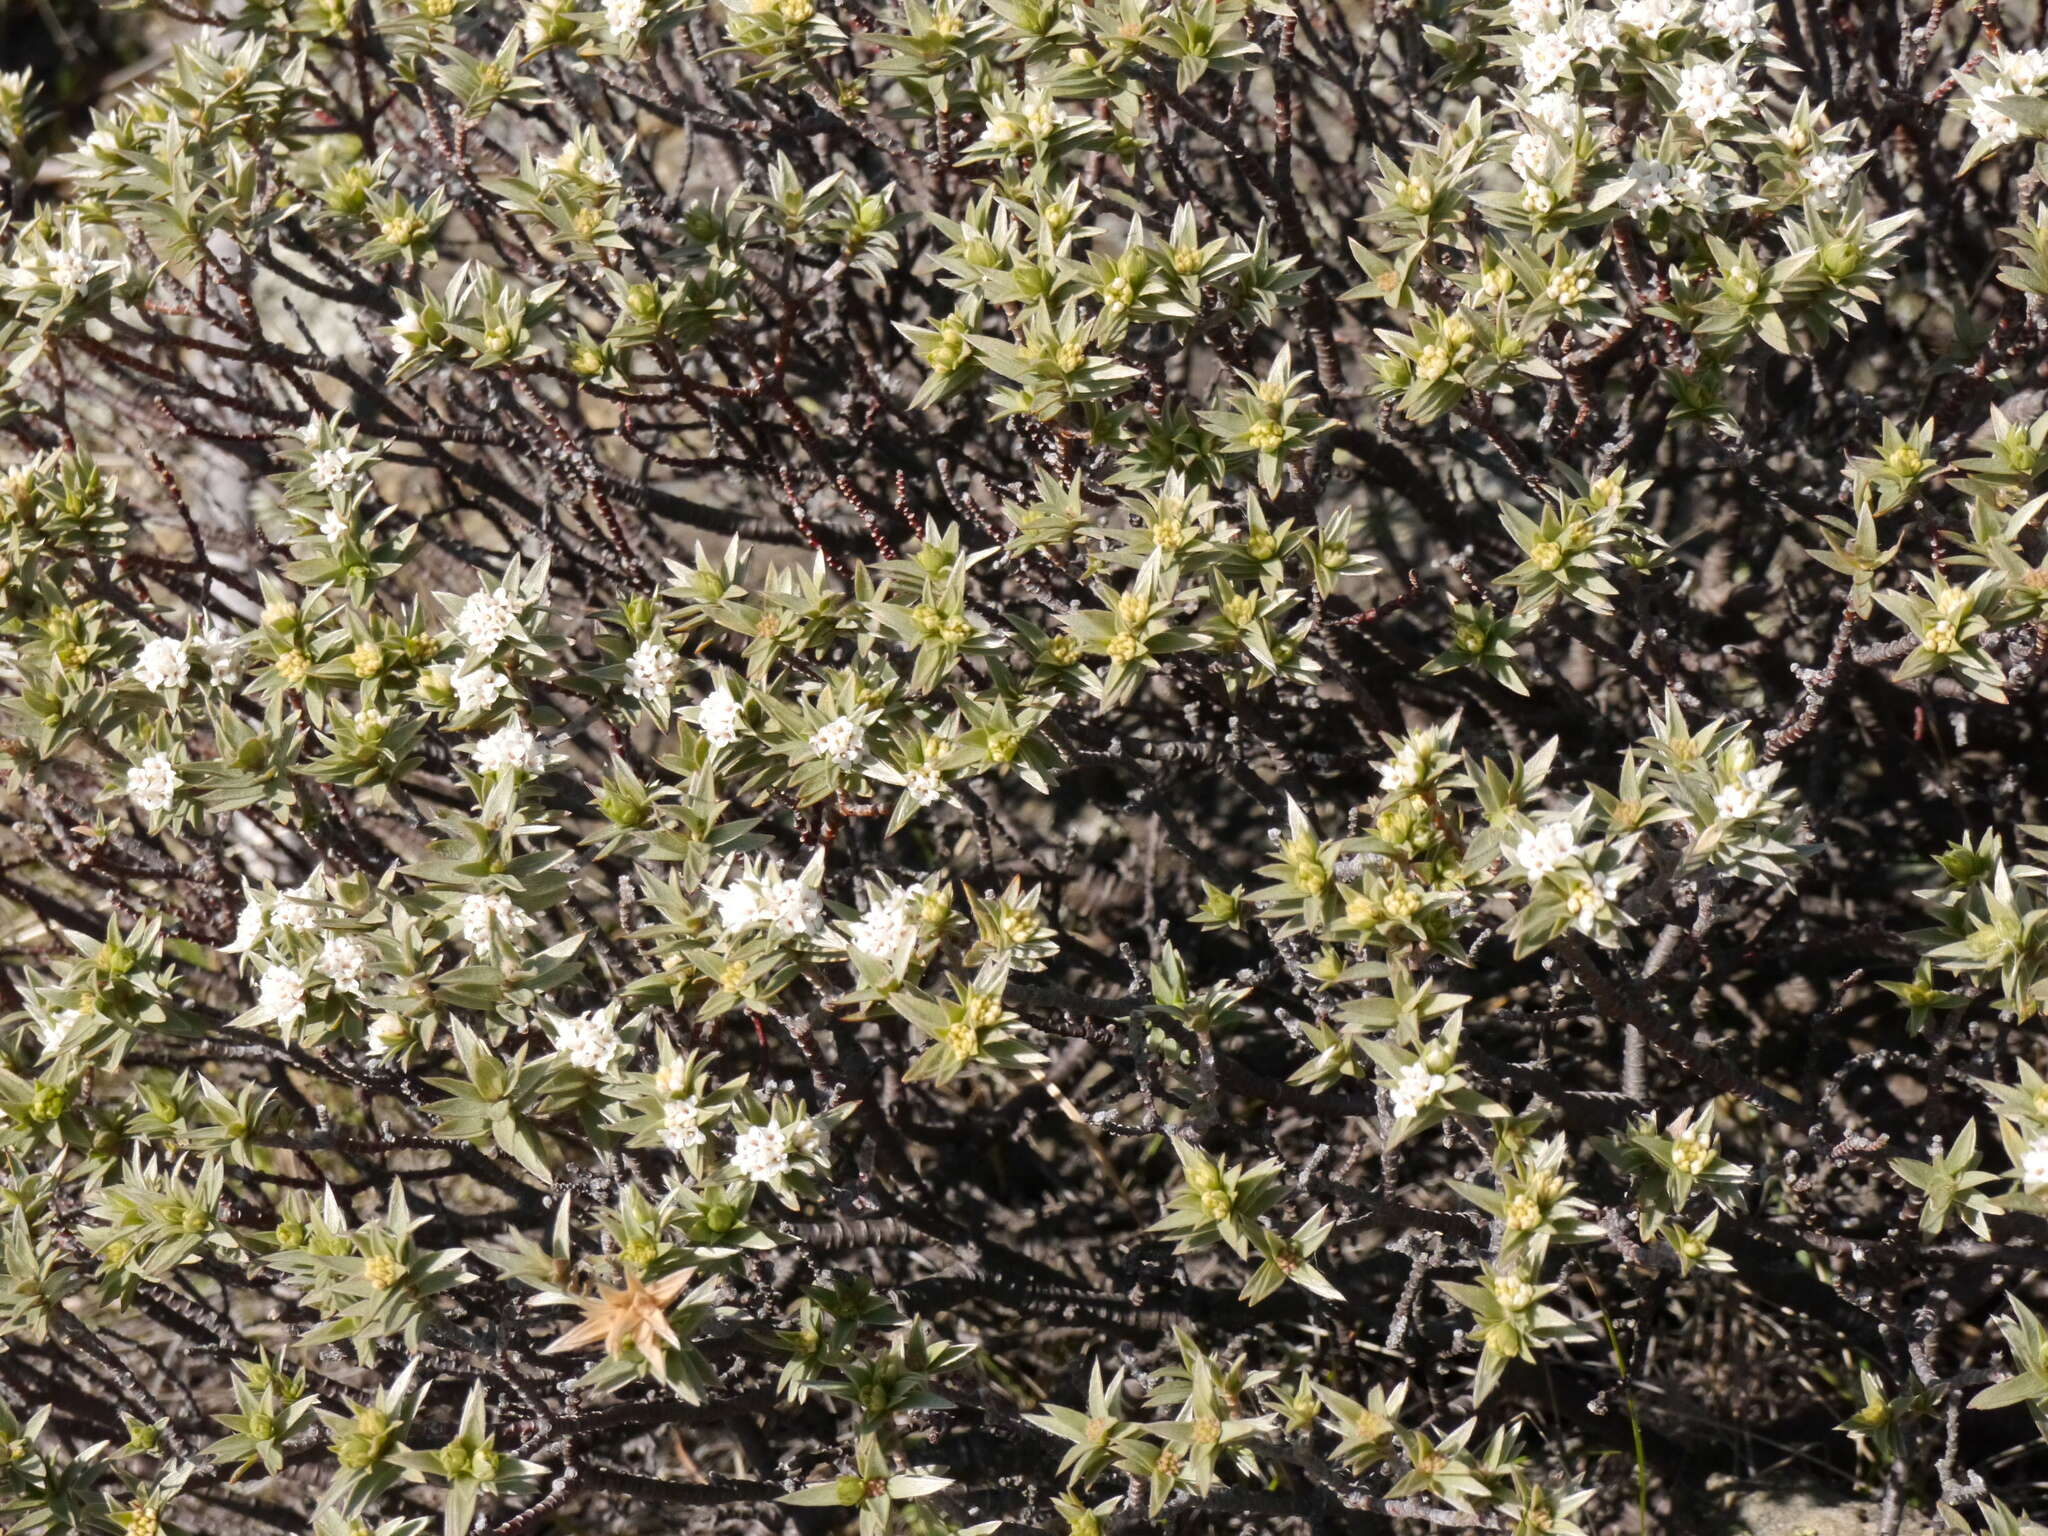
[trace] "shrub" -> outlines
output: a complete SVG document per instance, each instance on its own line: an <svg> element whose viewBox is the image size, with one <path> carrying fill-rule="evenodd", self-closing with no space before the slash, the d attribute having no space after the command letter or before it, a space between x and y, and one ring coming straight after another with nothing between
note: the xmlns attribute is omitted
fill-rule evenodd
<svg viewBox="0 0 2048 1536"><path fill-rule="evenodd" d="M13 209L0 266L5 823L0 832L0 1528L12 1533L1072 1532L1477 1529L1531 1536L1682 1527L1711 1477L1788 1466L1970 1530L2015 1535L2048 1476L2048 1064L2042 473L2048 466L2048 71L2038 10L1700 0L1324 3L1056 0L529 0L191 0L150 20L157 62L68 129L27 72L0 78Z"/></svg>

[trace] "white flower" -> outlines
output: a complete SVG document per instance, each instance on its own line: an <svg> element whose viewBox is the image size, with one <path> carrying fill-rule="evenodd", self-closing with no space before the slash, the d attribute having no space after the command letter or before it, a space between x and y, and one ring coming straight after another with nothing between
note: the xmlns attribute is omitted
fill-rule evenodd
<svg viewBox="0 0 2048 1536"><path fill-rule="evenodd" d="M1516 137L1509 158L1509 166L1524 182L1540 182L1548 179L1554 163L1553 141L1548 134L1539 132L1523 132Z"/></svg>
<svg viewBox="0 0 2048 1536"><path fill-rule="evenodd" d="M1425 770L1423 743L1410 738L1402 743L1390 760L1379 767L1382 792L1394 795L1406 794L1419 787Z"/></svg>
<svg viewBox="0 0 2048 1536"><path fill-rule="evenodd" d="M1691 12L1690 0L1622 0L1615 10L1615 21L1620 27L1632 29L1648 37L1655 37L1667 29L1683 24Z"/></svg>
<svg viewBox="0 0 2048 1536"><path fill-rule="evenodd" d="M402 366L427 348L434 338L422 309L416 306L408 299L401 298L401 316L387 333L396 353L396 360Z"/></svg>
<svg viewBox="0 0 2048 1536"><path fill-rule="evenodd" d="M864 754L864 732L862 726L851 717L842 716L829 721L814 732L808 743L813 753L843 767L850 767L859 762Z"/></svg>
<svg viewBox="0 0 2048 1536"><path fill-rule="evenodd" d="M783 1129L789 1156L792 1161L819 1156L824 1152L825 1138L814 1119L804 1118L792 1122Z"/></svg>
<svg viewBox="0 0 2048 1536"><path fill-rule="evenodd" d="M672 692L681 674L682 662L675 649L659 639L650 638L639 645L628 662L626 687L628 692L644 700Z"/></svg>
<svg viewBox="0 0 2048 1536"><path fill-rule="evenodd" d="M2036 1189L2048 1184L2048 1133L2038 1137L2026 1147L2021 1164L2021 1176L2023 1187L2029 1190Z"/></svg>
<svg viewBox="0 0 2048 1536"><path fill-rule="evenodd" d="M1627 874L1627 870L1617 870L1598 875L1591 880L1575 880L1566 894L1565 907L1574 928L1588 935L1595 933L1601 918L1609 912L1612 901Z"/></svg>
<svg viewBox="0 0 2048 1536"><path fill-rule="evenodd" d="M944 792L944 779L937 767L925 766L913 770L905 776L904 785L905 792L915 805L922 807L936 802Z"/></svg>
<svg viewBox="0 0 2048 1536"><path fill-rule="evenodd" d="M1553 81L1568 73L1579 51L1578 46L1569 33L1559 30L1538 35L1522 48L1519 63L1524 85L1529 91L1541 91Z"/></svg>
<svg viewBox="0 0 2048 1536"><path fill-rule="evenodd" d="M822 899L817 891L797 880L772 878L763 882L762 895L768 924L779 933L792 937L802 936L816 931L822 917Z"/></svg>
<svg viewBox="0 0 2048 1536"><path fill-rule="evenodd" d="M1802 168L1802 178L1809 191L1818 199L1832 204L1841 200L1855 171L1855 160L1852 156L1832 151L1822 151L1811 155Z"/></svg>
<svg viewBox="0 0 2048 1536"><path fill-rule="evenodd" d="M1711 211L1720 203L1709 172L1704 166L1689 164L1677 170L1674 183L1677 198L1686 206L1703 211Z"/></svg>
<svg viewBox="0 0 2048 1536"><path fill-rule="evenodd" d="M458 712L465 713L486 711L501 698L512 691L511 683L500 673L487 667L465 667L453 674L449 680L456 696Z"/></svg>
<svg viewBox="0 0 2048 1536"><path fill-rule="evenodd" d="M209 619L205 627L193 642L216 681L230 685L239 680L242 668L242 650L247 638L219 619Z"/></svg>
<svg viewBox="0 0 2048 1536"><path fill-rule="evenodd" d="M717 909L720 923L726 929L737 932L764 921L767 914L767 906L756 883L748 879L739 879L710 892L710 898Z"/></svg>
<svg viewBox="0 0 2048 1536"><path fill-rule="evenodd" d="M1513 25L1520 30L1531 33L1543 33L1554 29L1561 19L1562 7L1558 0L1510 0L1510 15Z"/></svg>
<svg viewBox="0 0 2048 1536"><path fill-rule="evenodd" d="M759 1182L770 1181L788 1172L790 1167L788 1139L782 1130L772 1124L747 1127L736 1136L730 1162L731 1167L744 1177Z"/></svg>
<svg viewBox="0 0 2048 1536"><path fill-rule="evenodd" d="M1993 105L1988 93L1973 100L1969 115L1971 126L1978 136L1999 143L2011 143L2017 140L2020 130L2020 123Z"/></svg>
<svg viewBox="0 0 2048 1536"><path fill-rule="evenodd" d="M47 1017L36 1021L37 1033L46 1056L54 1056L60 1053L86 1025L86 1015L81 1009L73 1007L56 1010Z"/></svg>
<svg viewBox="0 0 2048 1536"><path fill-rule="evenodd" d="M603 10L607 27L617 41L628 42L636 40L646 21L646 0L604 0Z"/></svg>
<svg viewBox="0 0 2048 1536"><path fill-rule="evenodd" d="M250 949L264 932L267 920L265 909L254 899L245 901L238 915L235 938L228 947L231 952L241 952Z"/></svg>
<svg viewBox="0 0 2048 1536"><path fill-rule="evenodd" d="M663 1123L660 1135L663 1144L672 1152L680 1152L702 1145L706 1139L703 1112L696 1101L687 1099L674 1099L663 1105Z"/></svg>
<svg viewBox="0 0 2048 1536"><path fill-rule="evenodd" d="M1575 31L1582 50L1595 55L1615 50L1621 44L1615 18L1606 12L1587 10L1578 19Z"/></svg>
<svg viewBox="0 0 2048 1536"><path fill-rule="evenodd" d="M549 163L552 169L562 174L579 176L592 183L601 186L617 186L619 178L616 166L604 154L591 152L573 139L566 142Z"/></svg>
<svg viewBox="0 0 2048 1536"><path fill-rule="evenodd" d="M368 1038L369 1048L374 1055L385 1057L401 1054L412 1042L411 1027L403 1017L387 1012L379 1014L371 1023Z"/></svg>
<svg viewBox="0 0 2048 1536"><path fill-rule="evenodd" d="M1035 140L1049 137L1061 127L1076 121L1074 115L1059 110L1048 93L1042 90L1030 92L1025 102L1023 124L1026 134Z"/></svg>
<svg viewBox="0 0 2048 1536"><path fill-rule="evenodd" d="M726 688L720 687L707 694L699 706L697 723L699 731L714 747L729 746L739 738L742 706Z"/></svg>
<svg viewBox="0 0 2048 1536"><path fill-rule="evenodd" d="M297 971L288 966L276 965L263 972L258 991L259 1007L274 1021L288 1028L305 1018L306 1009L304 981Z"/></svg>
<svg viewBox="0 0 2048 1536"><path fill-rule="evenodd" d="M188 681L190 674L190 657L186 641L177 637L158 636L144 645L131 669L131 676L137 684L152 691L175 693Z"/></svg>
<svg viewBox="0 0 2048 1536"><path fill-rule="evenodd" d="M483 948L491 942L494 933L509 937L535 925L535 920L503 893L476 893L465 897L458 908L458 920L463 939L474 948Z"/></svg>
<svg viewBox="0 0 2048 1536"><path fill-rule="evenodd" d="M817 890L798 880L771 874L757 876L741 875L709 893L723 927L734 933L763 924L786 936L797 937L814 933L822 922L823 902Z"/></svg>
<svg viewBox="0 0 2048 1536"><path fill-rule="evenodd" d="M317 925L319 918L317 903L322 898L317 872L293 890L281 894L271 913L271 919L279 929L296 932L309 931Z"/></svg>
<svg viewBox="0 0 2048 1536"><path fill-rule="evenodd" d="M915 914L922 893L917 887L900 889L869 907L862 917L846 927L846 939L849 946L871 956L892 959L914 947L920 934Z"/></svg>
<svg viewBox="0 0 2048 1536"><path fill-rule="evenodd" d="M1764 36L1765 15L1762 8L1747 0L1705 0L1700 13L1700 23L1708 31L1739 47L1754 44Z"/></svg>
<svg viewBox="0 0 2048 1536"><path fill-rule="evenodd" d="M1737 821L1756 816L1764 806L1767 781L1763 779L1759 770L1751 770L1740 780L1724 787L1715 795L1714 806L1719 817L1726 820Z"/></svg>
<svg viewBox="0 0 2048 1536"><path fill-rule="evenodd" d="M1738 71L1728 63L1706 60L1686 65L1680 72L1675 101L1676 110L1698 125L1706 126L1737 115L1745 109L1745 98Z"/></svg>
<svg viewBox="0 0 2048 1536"><path fill-rule="evenodd" d="M1570 91L1561 89L1541 93L1529 98L1521 108L1523 115L1535 123L1567 137L1576 133L1582 117L1583 109L1581 103Z"/></svg>
<svg viewBox="0 0 2048 1536"><path fill-rule="evenodd" d="M470 594L456 620L455 627L464 644L473 651L486 652L494 650L515 628L519 615L518 605L502 592L490 588Z"/></svg>
<svg viewBox="0 0 2048 1536"><path fill-rule="evenodd" d="M320 520L319 533L330 545L338 545L351 537L354 531L353 519L348 512L338 507L330 507Z"/></svg>
<svg viewBox="0 0 2048 1536"><path fill-rule="evenodd" d="M2004 56L1999 65L1999 73L2004 85L2014 94L2032 94L2048 77L2048 50L2030 49Z"/></svg>
<svg viewBox="0 0 2048 1536"><path fill-rule="evenodd" d="M353 478L355 471L352 454L345 448L331 447L315 453L307 464L306 472L315 489L326 491L345 485Z"/></svg>
<svg viewBox="0 0 2048 1536"><path fill-rule="evenodd" d="M1390 1094L1391 1107L1396 1119L1409 1119L1419 1114L1432 1105L1448 1084L1447 1075L1431 1072L1422 1062L1414 1062L1404 1067L1397 1076Z"/></svg>
<svg viewBox="0 0 2048 1536"><path fill-rule="evenodd" d="M1514 849L1514 860L1522 866L1532 883L1539 881L1580 853L1569 820L1556 820L1532 829L1521 836Z"/></svg>
<svg viewBox="0 0 2048 1536"><path fill-rule="evenodd" d="M63 288L75 290L85 287L94 275L96 264L87 252L76 248L60 248L52 252L48 269L51 280Z"/></svg>
<svg viewBox="0 0 2048 1536"><path fill-rule="evenodd" d="M372 950L366 942L351 935L329 935L325 940L316 966L332 982L336 991L359 998L371 967Z"/></svg>
<svg viewBox="0 0 2048 1536"><path fill-rule="evenodd" d="M130 768L126 781L126 795L143 813L153 815L168 812L172 807L178 785L177 771L168 754L155 753Z"/></svg>
<svg viewBox="0 0 2048 1536"><path fill-rule="evenodd" d="M28 294L44 284L54 285L66 294L76 295L102 274L113 273L118 281L126 276L126 261L95 256L89 248L81 217L75 213L57 234L39 253L32 250L21 252L31 264L5 269L0 275L11 289Z"/></svg>
<svg viewBox="0 0 2048 1536"><path fill-rule="evenodd" d="M539 772L545 765L546 758L535 734L517 719L508 721L489 736L464 748L475 757L478 770L487 776L518 772Z"/></svg>
<svg viewBox="0 0 2048 1536"><path fill-rule="evenodd" d="M619 1049L620 1043L614 1020L615 1007L607 1007L558 1020L556 1032L557 1049L575 1066L589 1072L602 1072L611 1064Z"/></svg>

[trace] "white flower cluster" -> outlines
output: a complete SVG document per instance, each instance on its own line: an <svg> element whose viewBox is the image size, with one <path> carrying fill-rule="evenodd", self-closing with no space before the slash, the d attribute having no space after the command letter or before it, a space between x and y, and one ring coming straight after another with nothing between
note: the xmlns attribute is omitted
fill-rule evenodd
<svg viewBox="0 0 2048 1536"><path fill-rule="evenodd" d="M263 973L258 988L258 1009L269 1019L288 1032L305 1017L307 1010L305 981L296 968L285 964L269 966Z"/></svg>
<svg viewBox="0 0 2048 1536"><path fill-rule="evenodd" d="M1623 0L1616 8L1615 19L1618 26L1641 35L1648 39L1655 39L1665 32L1688 24L1692 19L1694 8L1691 0Z"/></svg>
<svg viewBox="0 0 2048 1536"><path fill-rule="evenodd" d="M1766 9L1745 0L1706 0L1700 9L1699 23L1707 31L1740 48L1758 43L1765 37L1768 19Z"/></svg>
<svg viewBox="0 0 2048 1536"><path fill-rule="evenodd" d="M324 884L321 873L316 870L305 882L289 891L281 893L269 912L270 920L279 930L293 932L310 932L318 926L320 915L318 903L325 898Z"/></svg>
<svg viewBox="0 0 2048 1536"><path fill-rule="evenodd" d="M1513 850L1513 858L1522 868L1532 884L1540 881L1567 863L1579 858L1583 853L1568 818L1561 818L1532 828L1521 835Z"/></svg>
<svg viewBox="0 0 2048 1536"><path fill-rule="evenodd" d="M548 755L533 732L521 720L508 721L489 736L462 749L474 756L479 772L487 776L524 772L540 772L546 765Z"/></svg>
<svg viewBox="0 0 2048 1536"><path fill-rule="evenodd" d="M1389 760L1378 767L1382 792L1391 795L1406 795L1420 788L1426 777L1438 746L1434 733L1423 733L1405 738Z"/></svg>
<svg viewBox="0 0 2048 1536"><path fill-rule="evenodd" d="M924 883L895 888L869 904L858 919L842 926L846 947L883 960L900 963L914 950L921 936L919 908L928 891Z"/></svg>
<svg viewBox="0 0 2048 1536"><path fill-rule="evenodd" d="M697 726L701 734L714 747L730 746L738 740L741 728L743 706L722 684L706 695L698 706Z"/></svg>
<svg viewBox="0 0 2048 1536"><path fill-rule="evenodd" d="M1632 872L1628 867L1596 873L1589 878L1581 878L1571 883L1565 897L1565 907L1573 928L1589 936L1594 935L1602 919L1608 915L1616 898Z"/></svg>
<svg viewBox="0 0 2048 1536"><path fill-rule="evenodd" d="M1809 193L1818 201L1825 204L1837 204L1844 200L1858 165L1857 157L1831 150L1822 150L1810 155L1801 168L1802 179Z"/></svg>
<svg viewBox="0 0 2048 1536"><path fill-rule="evenodd" d="M1390 1091L1390 1105L1397 1121L1414 1118L1435 1104L1439 1096L1448 1086L1448 1075L1431 1071L1423 1062L1408 1063L1397 1075Z"/></svg>
<svg viewBox="0 0 2048 1536"><path fill-rule="evenodd" d="M809 1119L798 1119L786 1124L774 1122L744 1125L735 1135L727 1170L758 1183L770 1183L796 1171L799 1165L820 1155L823 1150L823 1138L817 1125Z"/></svg>
<svg viewBox="0 0 2048 1536"><path fill-rule="evenodd" d="M455 628L464 645L480 655L492 652L517 629L520 617L520 604L501 590L486 588L469 595L455 621Z"/></svg>
<svg viewBox="0 0 2048 1536"><path fill-rule="evenodd" d="M457 920L463 940L474 948L484 948L491 944L493 937L510 938L534 926L536 920L503 893L473 893L464 897L458 909Z"/></svg>
<svg viewBox="0 0 2048 1536"><path fill-rule="evenodd" d="M603 1073L614 1063L622 1044L616 1024L617 1005L613 1004L581 1014L557 1018L554 1022L556 1048L575 1067L591 1073Z"/></svg>
<svg viewBox="0 0 2048 1536"><path fill-rule="evenodd" d="M1742 774L1740 778L1720 789L1714 798L1714 807L1720 817L1729 821L1740 821L1755 817L1764 809L1775 772L1767 769L1751 769Z"/></svg>
<svg viewBox="0 0 2048 1536"><path fill-rule="evenodd" d="M511 682L502 673L484 665L465 665L451 675L449 681L455 695L458 711L464 713L488 711L502 698L514 691Z"/></svg>
<svg viewBox="0 0 2048 1536"><path fill-rule="evenodd" d="M330 447L314 453L306 468L307 477L315 488L323 492L345 487L354 479L356 472L355 455L340 447Z"/></svg>
<svg viewBox="0 0 2048 1536"><path fill-rule="evenodd" d="M126 778L126 792L130 802L147 815L167 814L174 806L178 782L177 770L168 754L160 752L147 756L130 769Z"/></svg>
<svg viewBox="0 0 2048 1536"><path fill-rule="evenodd" d="M990 111L986 128L978 141L979 145L1003 149L1013 149L1029 142L1043 141L1061 128L1081 120L1058 109L1049 93L1043 90L1034 90L1027 94L1015 111Z"/></svg>
<svg viewBox="0 0 2048 1536"><path fill-rule="evenodd" d="M1585 114L1581 103L1567 90L1553 90L1535 94L1522 103L1518 109L1528 126L1514 138L1509 157L1509 166L1526 184L1544 182L1559 168L1559 142L1569 145L1581 129Z"/></svg>
<svg viewBox="0 0 2048 1536"><path fill-rule="evenodd" d="M728 932L739 933L762 926L779 935L792 938L816 935L823 923L823 899L814 884L764 869L758 872L742 871L708 894L717 911L719 922Z"/></svg>
<svg viewBox="0 0 2048 1536"><path fill-rule="evenodd" d="M371 1023L368 1033L368 1046L373 1055L387 1058L401 1054L413 1044L413 1031L408 1021L399 1015L387 1012L379 1014Z"/></svg>
<svg viewBox="0 0 2048 1536"><path fill-rule="evenodd" d="M333 934L326 937L316 967L330 981L337 992L360 998L372 966L373 952L369 944L355 935Z"/></svg>
<svg viewBox="0 0 2048 1536"><path fill-rule="evenodd" d="M1630 166L1630 186L1623 199L1625 207L1637 214L1672 211L1707 212L1712 210L1718 201L1712 177L1704 166L1689 163L1679 167L1660 160L1636 159Z"/></svg>
<svg viewBox="0 0 2048 1536"><path fill-rule="evenodd" d="M1680 68L1676 90L1675 109L1695 125L1704 128L1738 117L1748 108L1748 100L1739 69L1733 63L1715 60L1697 60Z"/></svg>
<svg viewBox="0 0 2048 1536"><path fill-rule="evenodd" d="M324 898L321 875L317 869L304 883L290 891L265 896L253 891L248 892L238 915L236 937L227 947L228 953L248 953L271 930L287 933L310 932L318 926L320 914L317 903Z"/></svg>
<svg viewBox="0 0 2048 1536"><path fill-rule="evenodd" d="M938 801L945 793L945 782L942 772L935 766L925 765L912 770L904 776L903 782L905 793L916 807L928 806Z"/></svg>
<svg viewBox="0 0 2048 1536"><path fill-rule="evenodd" d="M692 1098L671 1098L662 1107L663 1123L659 1134L664 1146L672 1153L680 1153L703 1145L707 1139L706 1128L707 1117L701 1104Z"/></svg>
<svg viewBox="0 0 2048 1536"><path fill-rule="evenodd" d="M859 763L865 755L865 732L859 721L849 716L839 716L819 727L810 737L809 746L814 754L842 767L851 767Z"/></svg>
<svg viewBox="0 0 2048 1536"><path fill-rule="evenodd" d="M197 651L215 682L227 686L234 686L241 678L243 666L243 652L249 638L220 619L209 619L198 635L189 644Z"/></svg>
<svg viewBox="0 0 2048 1536"><path fill-rule="evenodd" d="M639 644L627 663L626 690L636 697L645 700L666 696L673 692L682 672L682 659L674 648L658 638L651 638Z"/></svg>
<svg viewBox="0 0 2048 1536"><path fill-rule="evenodd" d="M646 22L646 0L605 0L602 9L607 29L620 45L630 45L637 42Z"/></svg>
<svg viewBox="0 0 2048 1536"><path fill-rule="evenodd" d="M2030 1192L2048 1185L2048 1133L2035 1138L2025 1149L2021 1162L2020 1173L2022 1186Z"/></svg>
<svg viewBox="0 0 2048 1536"><path fill-rule="evenodd" d="M142 647L130 671L131 678L139 686L150 691L171 694L177 693L191 677L191 659L187 642L182 638L158 635Z"/></svg>
<svg viewBox="0 0 2048 1536"><path fill-rule="evenodd" d="M735 1138L729 1166L741 1176L757 1182L766 1182L785 1175L791 1168L789 1137L784 1130L773 1124L747 1126Z"/></svg>
<svg viewBox="0 0 2048 1536"><path fill-rule="evenodd" d="M2021 123L1997 103L2006 98L2035 96L2048 80L2048 50L2034 49L2009 52L1999 49L1972 60L1956 77L1963 87L1968 119L1981 147L1996 148L2015 142L2023 132Z"/></svg>
<svg viewBox="0 0 2048 1536"><path fill-rule="evenodd" d="M84 291L99 277L110 276L118 283L126 279L129 267L124 259L99 255L91 246L80 215L75 212L44 241L23 240L16 245L15 252L20 264L0 271L0 292L23 302L34 298L42 287L55 286L63 296L74 296Z"/></svg>

